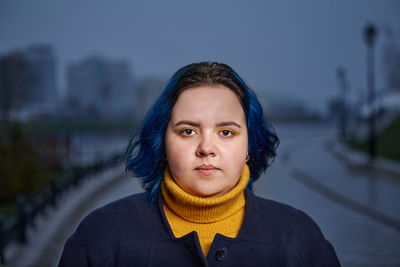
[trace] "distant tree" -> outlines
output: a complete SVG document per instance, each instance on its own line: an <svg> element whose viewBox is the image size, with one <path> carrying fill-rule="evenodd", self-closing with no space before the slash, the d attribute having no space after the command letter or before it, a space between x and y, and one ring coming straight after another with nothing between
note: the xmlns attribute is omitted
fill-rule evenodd
<svg viewBox="0 0 400 267"><path fill-rule="evenodd" d="M388 88L393 89L400 90L400 48L396 41L395 35L393 33L390 28L386 27L383 32L385 40L385 44L383 54L384 74L386 78Z"/></svg>
<svg viewBox="0 0 400 267"><path fill-rule="evenodd" d="M49 159L43 156L41 152L46 147L36 147L24 132L20 124L16 122L9 122L5 131L0 139L0 203L5 202L9 202L15 200L16 196L21 193L26 194L33 192L37 193L42 189L43 185L48 184L50 180L49 169L44 167L44 162L48 165Z"/></svg>
<svg viewBox="0 0 400 267"><path fill-rule="evenodd" d="M21 107L27 99L28 95L28 84L33 80L33 76L27 63L21 53L16 51L9 54L5 56L0 58L0 101L1 117L2 121L9 121L9 113L12 109Z"/></svg>

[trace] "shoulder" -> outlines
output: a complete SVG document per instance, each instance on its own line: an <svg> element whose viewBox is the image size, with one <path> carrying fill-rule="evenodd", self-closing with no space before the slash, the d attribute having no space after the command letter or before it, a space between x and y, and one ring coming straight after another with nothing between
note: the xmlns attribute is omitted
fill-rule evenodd
<svg viewBox="0 0 400 267"><path fill-rule="evenodd" d="M96 236L100 234L103 238L107 235L114 237L127 231L132 232L140 232L141 227L148 227L148 220L156 221L159 216L158 205L148 200L146 193L141 193L128 196L112 202L89 213L80 224L76 232L85 235Z"/></svg>
<svg viewBox="0 0 400 267"><path fill-rule="evenodd" d="M288 205L275 201L255 196L252 192L248 191L246 194L247 199L246 214L248 216L246 223L249 225L249 229L255 229L254 234L255 236L259 236L269 241L283 243L289 243L294 244L299 243L303 244L313 242L324 242L325 239L320 229L313 219L304 212Z"/></svg>
<svg viewBox="0 0 400 267"><path fill-rule="evenodd" d="M149 201L145 193L141 193L130 195L125 197L114 201L95 210L88 214L84 221L98 223L100 218L100 221L107 220L114 220L117 216L119 219L124 218L130 218L138 212L145 212L147 213L157 209L156 204Z"/></svg>
<svg viewBox="0 0 400 267"><path fill-rule="evenodd" d="M117 200L95 210L87 215L79 225L77 229L68 239L64 247L59 266L93 266L97 265L106 266L105 262L110 262L113 258L115 254L115 248L121 243L131 240L139 242L145 239L144 229L150 225L147 220L150 218L154 220L156 226L157 205L147 200L147 196L143 193L133 195Z"/></svg>
<svg viewBox="0 0 400 267"><path fill-rule="evenodd" d="M316 262L320 259L324 259L323 263L331 264L332 262L336 267L338 263L335 251L331 244L327 241L319 227L313 219L304 212L289 205L255 196L251 191L246 192L247 202L245 220L242 227L245 232L245 236L252 240L259 242L273 244L292 251L301 262Z"/></svg>
<svg viewBox="0 0 400 267"><path fill-rule="evenodd" d="M255 195L251 192L249 190L246 194L248 204L245 211L249 213L250 220L254 220L256 219L260 222L264 222L269 226L276 230L285 231L291 231L302 232L306 231L308 234L311 233L316 232L320 235L320 230L318 226L311 217L304 212L289 205L272 200L262 198Z"/></svg>
<svg viewBox="0 0 400 267"><path fill-rule="evenodd" d="M94 265L98 264L103 265L114 257L116 248L129 242L133 243L154 242L155 240L166 239L167 235L160 218L159 205L148 200L147 195L142 193L128 196L110 203L93 211L86 216L79 225L77 229L69 238L65 244L60 262L60 266L80 266L85 265L89 261L88 265Z"/></svg>
<svg viewBox="0 0 400 267"><path fill-rule="evenodd" d="M149 201L145 193L141 193L128 196L112 202L89 213L80 223L76 231L71 236L68 241L80 245L92 247L97 247L96 243L100 242L108 246L111 246L118 242L124 242L124 240L134 240L139 242L149 238L148 232L155 232L156 234L164 231L162 225L158 204Z"/></svg>

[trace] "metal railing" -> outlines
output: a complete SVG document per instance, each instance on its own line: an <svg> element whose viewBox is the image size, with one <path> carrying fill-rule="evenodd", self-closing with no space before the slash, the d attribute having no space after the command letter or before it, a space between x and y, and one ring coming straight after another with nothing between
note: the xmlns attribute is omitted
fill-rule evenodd
<svg viewBox="0 0 400 267"><path fill-rule="evenodd" d="M100 160L89 166L75 168L72 172L63 179L53 180L38 194L27 198L20 194L16 199L16 207L17 211L15 216L9 219L5 219L0 213L0 264L6 264L5 250L7 246L13 242L17 242L23 244L27 242L27 231L29 227L35 228L35 222L39 215L43 215L49 207L57 207L59 197L72 187L77 187L84 181L107 168L112 167L119 163L119 156L114 156L106 160Z"/></svg>

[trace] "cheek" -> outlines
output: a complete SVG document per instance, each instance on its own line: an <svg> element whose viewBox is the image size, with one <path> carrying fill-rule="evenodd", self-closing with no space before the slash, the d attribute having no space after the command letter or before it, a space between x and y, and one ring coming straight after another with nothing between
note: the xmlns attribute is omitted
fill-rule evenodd
<svg viewBox="0 0 400 267"><path fill-rule="evenodd" d="M175 173L181 171L186 167L188 166L190 159L188 154L190 150L190 148L186 145L179 142L168 142L168 140L167 139L166 150L168 163L170 167L171 171Z"/></svg>
<svg viewBox="0 0 400 267"><path fill-rule="evenodd" d="M248 149L247 140L243 138L243 140L239 140L236 143L224 146L221 146L221 150L222 150L224 154L224 158L235 163L238 163L245 162Z"/></svg>
<svg viewBox="0 0 400 267"><path fill-rule="evenodd" d="M168 159L169 163L176 167L177 168L182 169L185 165L187 161L187 157L182 153L179 153L179 150L175 150Z"/></svg>
<svg viewBox="0 0 400 267"><path fill-rule="evenodd" d="M229 147L225 152L225 159L230 162L228 163L231 165L230 172L232 176L232 177L239 178L241 175L244 165L246 162L246 157L248 150L247 139L244 139L234 145L236 146Z"/></svg>

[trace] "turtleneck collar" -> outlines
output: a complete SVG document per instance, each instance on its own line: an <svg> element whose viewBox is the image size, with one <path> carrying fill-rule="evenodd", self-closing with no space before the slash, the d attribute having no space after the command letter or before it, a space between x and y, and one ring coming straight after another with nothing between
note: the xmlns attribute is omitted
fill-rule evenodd
<svg viewBox="0 0 400 267"><path fill-rule="evenodd" d="M232 190L221 196L213 197L199 197L188 194L177 185L172 177L168 166L165 171L165 178L161 188L164 203L176 214L185 220L197 223L210 223L223 220L231 216L244 207L245 203L245 198L244 191L248 183L250 174L249 168L247 164L245 164L240 178L236 186Z"/></svg>

